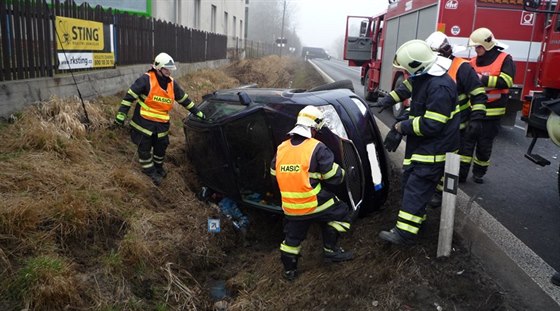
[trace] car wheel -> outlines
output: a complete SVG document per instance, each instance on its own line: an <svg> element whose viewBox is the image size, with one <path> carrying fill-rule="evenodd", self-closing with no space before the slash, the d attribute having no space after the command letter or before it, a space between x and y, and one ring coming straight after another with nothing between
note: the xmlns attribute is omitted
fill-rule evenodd
<svg viewBox="0 0 560 311"><path fill-rule="evenodd" d="M341 81L336 81L331 83L322 85L309 89L308 92L337 89L348 89L354 92L353 84L351 80L339 80Z"/></svg>

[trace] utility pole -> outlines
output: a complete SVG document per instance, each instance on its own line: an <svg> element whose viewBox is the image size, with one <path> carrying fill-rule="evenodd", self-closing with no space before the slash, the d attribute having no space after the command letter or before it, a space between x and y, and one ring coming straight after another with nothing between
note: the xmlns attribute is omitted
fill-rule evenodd
<svg viewBox="0 0 560 311"><path fill-rule="evenodd" d="M284 44L285 46L284 39L284 22L285 16L286 4L286 0L284 0L283 15L282 19L281 34L280 52L280 59L282 56L282 52Z"/></svg>

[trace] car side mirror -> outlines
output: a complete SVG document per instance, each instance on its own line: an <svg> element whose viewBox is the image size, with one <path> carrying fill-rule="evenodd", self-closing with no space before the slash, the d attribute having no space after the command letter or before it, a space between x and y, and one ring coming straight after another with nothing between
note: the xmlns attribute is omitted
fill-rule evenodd
<svg viewBox="0 0 560 311"><path fill-rule="evenodd" d="M252 100L246 92L238 92L237 94L239 98L240 103L247 106L251 104L252 102Z"/></svg>

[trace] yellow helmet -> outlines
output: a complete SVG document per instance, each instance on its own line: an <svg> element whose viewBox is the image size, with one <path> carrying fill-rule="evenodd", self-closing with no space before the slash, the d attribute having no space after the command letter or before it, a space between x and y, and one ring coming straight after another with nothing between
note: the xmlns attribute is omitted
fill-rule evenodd
<svg viewBox="0 0 560 311"><path fill-rule="evenodd" d="M316 107L308 105L301 110L298 114L296 125L301 125L318 130L320 130L324 124L324 117L323 112Z"/></svg>
<svg viewBox="0 0 560 311"><path fill-rule="evenodd" d="M551 113L547 120L546 125L547 131L550 138L557 146L560 146L560 116L553 112L551 112Z"/></svg>
<svg viewBox="0 0 560 311"><path fill-rule="evenodd" d="M479 28L473 31L469 38L468 46L483 46L486 51L488 51L498 44L498 43L493 34L488 28Z"/></svg>
<svg viewBox="0 0 560 311"><path fill-rule="evenodd" d="M437 56L426 42L422 40L410 40L401 45L396 52L393 62L394 67L403 69L413 76L422 74L427 72L430 67L437 61Z"/></svg>

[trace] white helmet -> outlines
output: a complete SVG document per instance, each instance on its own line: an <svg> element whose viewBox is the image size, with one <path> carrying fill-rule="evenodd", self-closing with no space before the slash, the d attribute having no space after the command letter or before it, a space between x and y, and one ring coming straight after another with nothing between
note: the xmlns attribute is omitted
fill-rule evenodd
<svg viewBox="0 0 560 311"><path fill-rule="evenodd" d="M174 61L172 57L166 53L160 53L155 57L153 67L158 70L162 69L160 68L165 68L169 70L176 70L175 62Z"/></svg>
<svg viewBox="0 0 560 311"><path fill-rule="evenodd" d="M483 46L486 51L490 50L497 45L503 48L508 47L499 43L495 38L492 32L487 28L478 28L471 33L469 40L468 46Z"/></svg>
<svg viewBox="0 0 560 311"><path fill-rule="evenodd" d="M426 39L426 43L430 46L431 50L438 53L442 56L447 57L451 56L453 49L449 41L447 36L443 33L439 31L435 31Z"/></svg>
<svg viewBox="0 0 560 311"><path fill-rule="evenodd" d="M394 67L403 69L413 76L419 75L427 72L437 59L437 55L433 52L428 44L424 41L415 39L406 42L400 46L396 52L393 62Z"/></svg>

